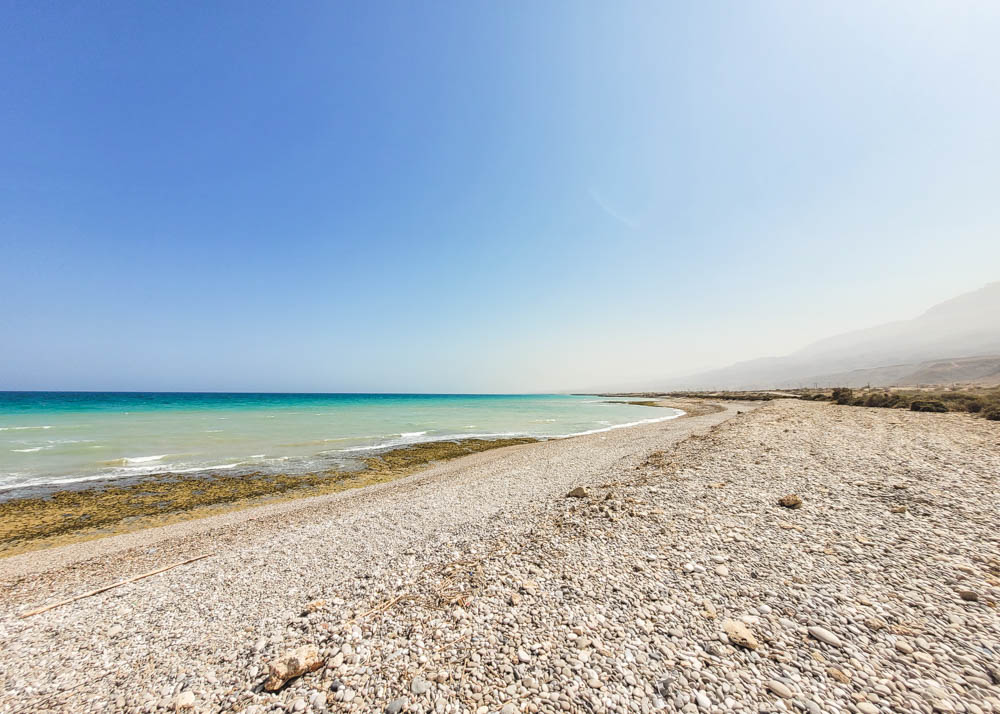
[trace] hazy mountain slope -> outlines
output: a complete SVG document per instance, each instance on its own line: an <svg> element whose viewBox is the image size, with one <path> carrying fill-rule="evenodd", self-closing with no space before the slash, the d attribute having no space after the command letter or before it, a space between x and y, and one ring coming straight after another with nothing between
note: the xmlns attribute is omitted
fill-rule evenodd
<svg viewBox="0 0 1000 714"><path fill-rule="evenodd" d="M962 383L988 385L1000 385L1000 354L991 356L927 361L914 364L902 364L814 376L803 380L790 380L774 385L778 387L810 386L814 384L854 387L873 386L916 386L920 385Z"/></svg>
<svg viewBox="0 0 1000 714"><path fill-rule="evenodd" d="M879 384L914 383L912 375L925 369L925 375L938 374L941 381L968 381L964 378L947 378L948 373L963 374L966 368L975 372L978 368L937 366L934 370L924 362L954 360L968 357L1000 354L1000 281L936 305L918 317L834 336L817 342L785 357L759 359L735 364L729 367L669 381L669 387L676 388L742 389L820 384L837 384L859 369L869 372L862 384Z"/></svg>

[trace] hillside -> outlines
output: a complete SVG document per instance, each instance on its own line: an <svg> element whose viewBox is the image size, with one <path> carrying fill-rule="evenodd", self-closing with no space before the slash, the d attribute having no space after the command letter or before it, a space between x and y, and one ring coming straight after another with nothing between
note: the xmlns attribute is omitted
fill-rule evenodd
<svg viewBox="0 0 1000 714"><path fill-rule="evenodd" d="M1000 383L1000 281L939 304L914 319L894 322L838 335L814 343L785 357L766 358L738 363L729 367L668 381L671 388L748 389L842 384L846 386L966 382Z"/></svg>

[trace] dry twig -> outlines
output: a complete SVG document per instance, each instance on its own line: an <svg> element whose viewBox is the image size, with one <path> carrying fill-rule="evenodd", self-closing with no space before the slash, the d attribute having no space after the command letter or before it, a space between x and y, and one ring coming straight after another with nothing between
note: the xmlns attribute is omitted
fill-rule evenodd
<svg viewBox="0 0 1000 714"><path fill-rule="evenodd" d="M111 584L55 603L34 609L20 615L21 620L76 601L88 597L140 580L195 561L210 557L213 553L208 553L176 563Z"/></svg>

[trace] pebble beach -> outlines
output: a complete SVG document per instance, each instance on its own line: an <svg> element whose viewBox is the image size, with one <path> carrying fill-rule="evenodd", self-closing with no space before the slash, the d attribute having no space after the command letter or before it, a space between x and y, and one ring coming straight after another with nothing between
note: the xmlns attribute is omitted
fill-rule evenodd
<svg viewBox="0 0 1000 714"><path fill-rule="evenodd" d="M801 712L818 713L1000 712L1000 425L963 414L928 414L781 399L769 402L676 403L690 416L603 433L520 445L465 456L390 483L231 513L0 559L1 712L474 712ZM200 556L193 562L26 617L30 610Z"/></svg>

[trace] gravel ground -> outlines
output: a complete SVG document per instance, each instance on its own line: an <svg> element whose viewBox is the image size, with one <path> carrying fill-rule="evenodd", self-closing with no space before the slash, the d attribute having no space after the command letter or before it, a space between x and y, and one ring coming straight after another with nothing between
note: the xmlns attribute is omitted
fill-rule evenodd
<svg viewBox="0 0 1000 714"><path fill-rule="evenodd" d="M760 405L727 404L723 412L600 434L479 454L385 486L152 531L128 539L82 544L101 554L86 560L80 548L0 560L0 645L4 649L0 711L190 711L523 712L1000 712L1000 497L1000 425L957 414L924 414L783 400ZM210 558L24 620L15 616L31 606L210 550ZM263 690L269 664L301 645L314 645L318 667L274 693ZM780 507L778 500L794 492L802 501L799 508Z"/></svg>

